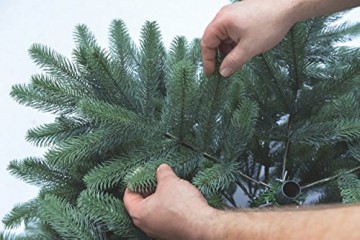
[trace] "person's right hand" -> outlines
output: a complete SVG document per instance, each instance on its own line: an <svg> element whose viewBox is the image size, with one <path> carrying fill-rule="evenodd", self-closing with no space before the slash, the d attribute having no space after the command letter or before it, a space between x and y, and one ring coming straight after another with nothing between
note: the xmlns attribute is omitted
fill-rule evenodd
<svg viewBox="0 0 360 240"><path fill-rule="evenodd" d="M220 73L225 77L232 75L238 69L251 58L259 54L267 51L273 48L279 43L295 22L299 19L296 15L292 1L286 0L278 0L274 1L266 0L246 0L228 5L222 8L211 23L207 27L202 37L201 46L205 74L209 75L213 73L215 69L215 60L218 49L224 54L227 55L220 66Z"/></svg>
<svg viewBox="0 0 360 240"><path fill-rule="evenodd" d="M216 220L219 212L208 205L205 199L197 189L187 181L179 178L168 165L162 164L157 171L157 187L155 193L145 197L128 189L127 188L124 197L124 204L132 219L134 224L144 231L147 235L159 239L211 239L215 236L213 221Z"/></svg>

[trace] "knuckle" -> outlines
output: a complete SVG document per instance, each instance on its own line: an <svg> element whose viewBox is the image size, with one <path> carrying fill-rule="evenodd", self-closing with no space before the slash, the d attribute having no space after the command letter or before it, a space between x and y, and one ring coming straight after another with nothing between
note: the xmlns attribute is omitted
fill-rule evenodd
<svg viewBox="0 0 360 240"><path fill-rule="evenodd" d="M227 63L233 66L238 64L239 60L237 56L234 54L229 54L227 57Z"/></svg>
<svg viewBox="0 0 360 240"><path fill-rule="evenodd" d="M228 9L229 9L231 5L229 4L226 5L222 7L221 8L219 12L219 14L221 14L226 13Z"/></svg>
<svg viewBox="0 0 360 240"><path fill-rule="evenodd" d="M223 21L231 19L232 5L233 4L231 4L223 6L217 14L215 18L219 21Z"/></svg>
<svg viewBox="0 0 360 240"><path fill-rule="evenodd" d="M201 40L200 45L201 49L203 50L207 48L206 38L203 37Z"/></svg>

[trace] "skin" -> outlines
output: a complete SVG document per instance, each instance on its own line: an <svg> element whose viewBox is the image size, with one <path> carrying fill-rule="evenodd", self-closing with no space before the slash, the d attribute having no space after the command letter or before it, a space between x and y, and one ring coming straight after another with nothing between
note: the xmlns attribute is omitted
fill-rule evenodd
<svg viewBox="0 0 360 240"><path fill-rule="evenodd" d="M154 194L144 197L127 189L124 195L124 204L135 224L151 237L158 239L202 239L206 240L219 239L317 239L360 239L360 233L358 226L360 219L360 206L333 206L320 209L316 208L295 210L269 211L225 211L217 210L209 206L204 198L196 188L188 182L177 177L169 166L162 164L157 171L158 186ZM245 62L257 55L271 49L279 43L295 22L309 18L325 15L360 5L360 0L246 0L223 7L206 29L203 36L201 46L205 74L210 75L215 71L215 57L218 50L226 55L220 67L220 71L223 76L229 76L242 67Z"/></svg>
<svg viewBox="0 0 360 240"><path fill-rule="evenodd" d="M257 55L267 51L274 47L282 40L293 24L298 21L313 17L325 15L334 12L357 6L360 4L360 0L274 0L246 0L222 7L214 19L207 27L203 35L201 45L202 55L205 73L209 75L213 73L215 69L215 57L218 50L226 55L220 67L220 73L225 77L232 75L237 70L241 68L248 60Z"/></svg>
<svg viewBox="0 0 360 240"><path fill-rule="evenodd" d="M168 165L162 164L157 171L157 187L155 193L145 198L142 196L127 189L124 196L124 203L129 212L134 224L144 231L149 236L159 239L204 239L196 234L201 234L199 230L202 227L204 219L210 219L216 214L216 210L210 207L202 195L193 185L186 181L177 177ZM200 210L200 214L196 211L194 209Z"/></svg>
<svg viewBox="0 0 360 240"><path fill-rule="evenodd" d="M168 165L162 164L157 171L158 186L154 194L144 197L127 189L124 198L124 203L135 225L144 231L147 235L156 239L182 239L186 240L197 239L201 240L236 239L248 240L255 239L259 240L284 239L290 240L317 239L339 239L356 240L360 239L360 232L357 227L360 220L360 207L356 206L336 206L322 208L284 209L273 211L266 210L260 211L224 211L215 209L209 206L199 191L187 181L179 178Z"/></svg>

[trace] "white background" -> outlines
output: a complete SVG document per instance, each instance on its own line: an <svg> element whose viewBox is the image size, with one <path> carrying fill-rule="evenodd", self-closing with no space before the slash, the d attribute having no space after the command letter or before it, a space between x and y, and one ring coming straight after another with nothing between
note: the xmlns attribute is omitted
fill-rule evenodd
<svg viewBox="0 0 360 240"><path fill-rule="evenodd" d="M35 147L25 141L25 134L28 129L43 123L52 121L52 116L18 104L9 97L11 86L18 83L28 83L31 75L41 72L30 59L27 51L33 43L42 43L69 57L74 46L73 41L73 32L75 25L82 23L86 24L96 36L100 45L107 47L108 28L113 19L120 19L124 20L133 39L137 40L143 23L147 20L155 20L159 23L164 42L167 48L174 36L183 35L190 40L196 37L201 37L204 29L222 6L229 3L227 0L183 0L179 1L159 0L54 0L0 0L0 135L0 219L11 210L14 204L26 201L36 196L37 188L21 181L10 175L6 169L10 160L17 159L22 159L29 156L41 156L44 150ZM0 230L4 228L1 222Z"/></svg>
<svg viewBox="0 0 360 240"><path fill-rule="evenodd" d="M20 105L9 97L11 86L18 83L28 83L32 74L39 73L39 69L33 64L28 55L27 51L33 43L41 43L49 46L64 55L70 57L73 46L72 33L76 24L84 23L90 28L97 38L100 45L107 47L108 26L113 19L123 19L127 25L132 38L137 41L141 27L146 20L156 20L159 24L166 47L168 47L172 38L178 35L184 35L190 40L196 37L201 37L204 29L222 6L230 2L226 0L183 0L179 1L155 0L68 0L0 0L0 135L0 220L17 203L24 202L36 196L37 188L23 182L10 175L6 169L10 160L17 159L22 159L29 156L41 156L44 150L36 148L24 140L25 134L28 129L43 123L52 121L52 116ZM360 9L356 9L349 18L360 20ZM4 226L0 224L0 231Z"/></svg>

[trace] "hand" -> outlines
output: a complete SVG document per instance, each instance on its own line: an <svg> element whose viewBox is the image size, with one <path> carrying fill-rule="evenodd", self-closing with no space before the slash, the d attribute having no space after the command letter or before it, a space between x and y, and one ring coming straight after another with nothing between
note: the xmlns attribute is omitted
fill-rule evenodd
<svg viewBox="0 0 360 240"><path fill-rule="evenodd" d="M149 236L158 239L208 239L202 234L209 234L209 228L208 222L215 218L214 214L216 210L210 207L199 191L192 185L188 181L178 178L168 165L162 164L157 171L157 188L155 192L146 198L127 189L124 196L124 203L135 225L141 229Z"/></svg>
<svg viewBox="0 0 360 240"><path fill-rule="evenodd" d="M213 21L209 24L204 33L201 44L202 55L205 73L209 75L213 73L215 69L215 58L218 50L224 54L227 55L220 66L220 73L225 77L232 75L237 69L241 68L243 64L251 58L259 54L267 51L276 46L282 39L292 26L298 19L291 3L294 1L282 0L271 1L269 0L245 0L243 1L228 5L222 8Z"/></svg>

